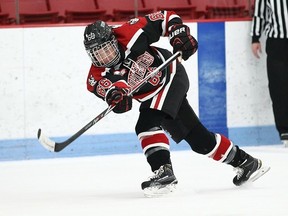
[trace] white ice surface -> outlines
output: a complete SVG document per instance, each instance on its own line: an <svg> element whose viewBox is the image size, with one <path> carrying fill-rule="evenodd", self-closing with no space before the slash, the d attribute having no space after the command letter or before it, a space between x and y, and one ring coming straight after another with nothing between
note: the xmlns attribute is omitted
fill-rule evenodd
<svg viewBox="0 0 288 216"><path fill-rule="evenodd" d="M142 154L137 154L106 156L100 156L80 158L52 159L23 161L5 162L0 162L0 216L105 216L203 216L248 216L252 215L283 216L288 215L288 149L279 146L252 147L242 148L254 156L262 159L265 165L271 165L271 170L262 177L252 184L241 187L233 186L232 179L235 175L231 166L219 163L190 151L182 151L172 152L172 159L175 173L179 182L177 191L165 197L157 198L145 198L140 188L141 182L151 175L146 159Z"/></svg>

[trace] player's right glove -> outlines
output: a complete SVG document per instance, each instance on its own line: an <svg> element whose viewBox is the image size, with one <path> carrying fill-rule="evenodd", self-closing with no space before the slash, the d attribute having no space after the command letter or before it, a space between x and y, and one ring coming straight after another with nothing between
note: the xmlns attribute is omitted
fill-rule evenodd
<svg viewBox="0 0 288 216"><path fill-rule="evenodd" d="M173 53L180 51L182 52L182 56L183 60L186 60L197 51L198 47L198 43L196 39L190 34L190 30L188 26L183 24L177 24L172 26L171 26L168 32L170 41L171 46L172 44L173 49Z"/></svg>
<svg viewBox="0 0 288 216"><path fill-rule="evenodd" d="M127 95L127 90L124 88L117 87L113 86L108 91L105 97L105 99L109 106L111 105L115 105L113 112L118 113L123 113L128 111L131 110L132 106L132 97Z"/></svg>

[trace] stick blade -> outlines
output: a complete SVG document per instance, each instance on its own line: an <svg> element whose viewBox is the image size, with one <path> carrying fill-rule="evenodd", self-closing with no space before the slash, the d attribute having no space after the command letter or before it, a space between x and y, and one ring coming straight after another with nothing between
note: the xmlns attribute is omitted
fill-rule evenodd
<svg viewBox="0 0 288 216"><path fill-rule="evenodd" d="M37 136L40 143L43 147L52 152L55 152L55 145L56 143L49 138L43 134L41 129L38 129L38 131Z"/></svg>

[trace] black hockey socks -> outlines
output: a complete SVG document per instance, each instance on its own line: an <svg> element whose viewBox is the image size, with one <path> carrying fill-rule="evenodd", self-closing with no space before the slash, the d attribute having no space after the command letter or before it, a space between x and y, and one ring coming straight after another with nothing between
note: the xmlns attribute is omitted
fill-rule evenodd
<svg viewBox="0 0 288 216"><path fill-rule="evenodd" d="M150 166L151 166L151 169L154 173L154 171L159 169L160 167L161 166L165 164L171 164L170 155L170 154L169 150L159 150L154 152L147 157L147 160ZM149 153L149 151L153 151L154 148L149 148L145 154Z"/></svg>

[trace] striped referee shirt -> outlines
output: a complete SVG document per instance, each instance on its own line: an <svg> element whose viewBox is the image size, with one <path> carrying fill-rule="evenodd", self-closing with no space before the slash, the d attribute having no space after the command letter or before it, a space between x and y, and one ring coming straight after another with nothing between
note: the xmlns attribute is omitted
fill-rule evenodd
<svg viewBox="0 0 288 216"><path fill-rule="evenodd" d="M288 0L256 0L255 3L254 17L253 15L251 34L252 38L252 42L258 42L262 32L264 32L268 38L288 38Z"/></svg>

